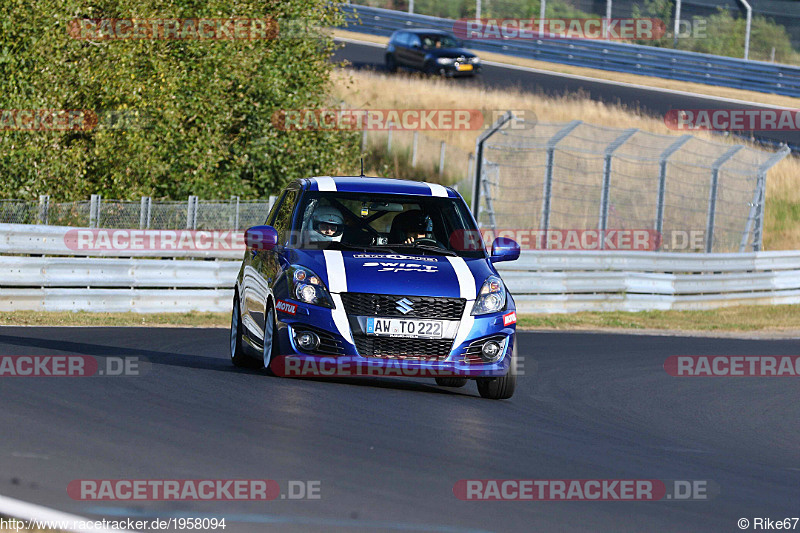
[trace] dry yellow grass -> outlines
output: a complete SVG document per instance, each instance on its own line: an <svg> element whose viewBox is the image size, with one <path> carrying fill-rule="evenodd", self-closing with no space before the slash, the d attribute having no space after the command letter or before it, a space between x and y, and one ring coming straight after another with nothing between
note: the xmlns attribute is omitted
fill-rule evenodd
<svg viewBox="0 0 800 533"><path fill-rule="evenodd" d="M647 115L636 109L605 104L579 96L552 97L517 91L488 90L475 85L461 84L456 81L412 75L388 75L367 71L338 70L333 75L333 94L353 108L380 109L394 108L435 109L478 109L489 115L508 109L532 111L539 122L565 122L578 119L588 123L619 128L638 128L644 131L667 135L680 135L685 132L670 130L662 119ZM791 156L784 159L769 172L768 180L764 243L764 250L800 249L800 159ZM424 133L428 138L445 141L467 152L474 150L476 131L431 131ZM707 132L696 132L696 137L709 141L735 144L741 141L736 138L728 138Z"/></svg>
<svg viewBox="0 0 800 533"><path fill-rule="evenodd" d="M630 74L559 64L485 52L479 52L481 58L485 60L538 69L545 71L583 76L612 81L622 82L660 88L690 92L717 97L721 97L794 108L800 107L800 99L786 96L722 87ZM386 44L389 38L335 29L333 33L334 37L354 39L381 44Z"/></svg>

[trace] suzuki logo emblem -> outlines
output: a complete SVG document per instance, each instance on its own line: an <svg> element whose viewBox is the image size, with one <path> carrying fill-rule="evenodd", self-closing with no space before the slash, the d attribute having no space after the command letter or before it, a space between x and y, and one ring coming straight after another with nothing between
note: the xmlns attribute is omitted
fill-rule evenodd
<svg viewBox="0 0 800 533"><path fill-rule="evenodd" d="M413 305L411 301L406 298L401 298L397 303L396 309L405 315L412 311L413 311Z"/></svg>

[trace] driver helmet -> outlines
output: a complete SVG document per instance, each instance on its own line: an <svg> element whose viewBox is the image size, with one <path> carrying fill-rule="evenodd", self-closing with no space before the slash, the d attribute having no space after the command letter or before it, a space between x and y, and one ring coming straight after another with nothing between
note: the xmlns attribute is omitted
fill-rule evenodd
<svg viewBox="0 0 800 533"><path fill-rule="evenodd" d="M344 225L344 221L343 217L338 209L332 206L323 206L316 208L312 216L312 222L311 241L341 241Z"/></svg>

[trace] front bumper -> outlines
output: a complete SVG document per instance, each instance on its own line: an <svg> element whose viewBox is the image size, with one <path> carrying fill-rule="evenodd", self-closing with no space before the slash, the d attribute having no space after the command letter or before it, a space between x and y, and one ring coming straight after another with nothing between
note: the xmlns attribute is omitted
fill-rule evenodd
<svg viewBox="0 0 800 533"><path fill-rule="evenodd" d="M480 73L481 69L481 64L463 64L465 65L455 64L444 65L436 63L439 73L450 77L472 76ZM463 67L467 65L473 67L469 70L462 70L458 67Z"/></svg>
<svg viewBox="0 0 800 533"><path fill-rule="evenodd" d="M515 325L504 326L503 315L509 313L513 308L497 314L475 317L466 339L457 345L453 344L448 355L439 360L416 358L412 355L400 357L361 356L355 345L341 335L333 320L331 310L315 306L304 306L298 303L298 312L291 317L279 312L278 333L280 357L276 357L272 365L275 374L298 377L350 377L354 376L421 377L496 377L505 375L509 370L515 337ZM321 331L335 340L340 349L336 355L303 352L297 345L294 338L296 331L306 329ZM474 358L466 358L467 348L477 340L497 336L506 337L502 354L494 363L475 362Z"/></svg>

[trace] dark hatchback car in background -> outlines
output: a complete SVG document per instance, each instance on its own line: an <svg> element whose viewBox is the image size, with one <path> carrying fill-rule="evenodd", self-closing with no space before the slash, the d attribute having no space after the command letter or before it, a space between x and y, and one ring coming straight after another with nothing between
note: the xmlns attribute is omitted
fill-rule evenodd
<svg viewBox="0 0 800 533"><path fill-rule="evenodd" d="M463 48L463 43L453 35L447 32L439 30L430 30L417 29L413 30L401 30L393 33L387 46L385 57L386 67L391 72L395 72L399 66L418 70L431 74L441 74L449 77L458 76L471 76L480 72L481 66L480 59L474 54Z"/></svg>

